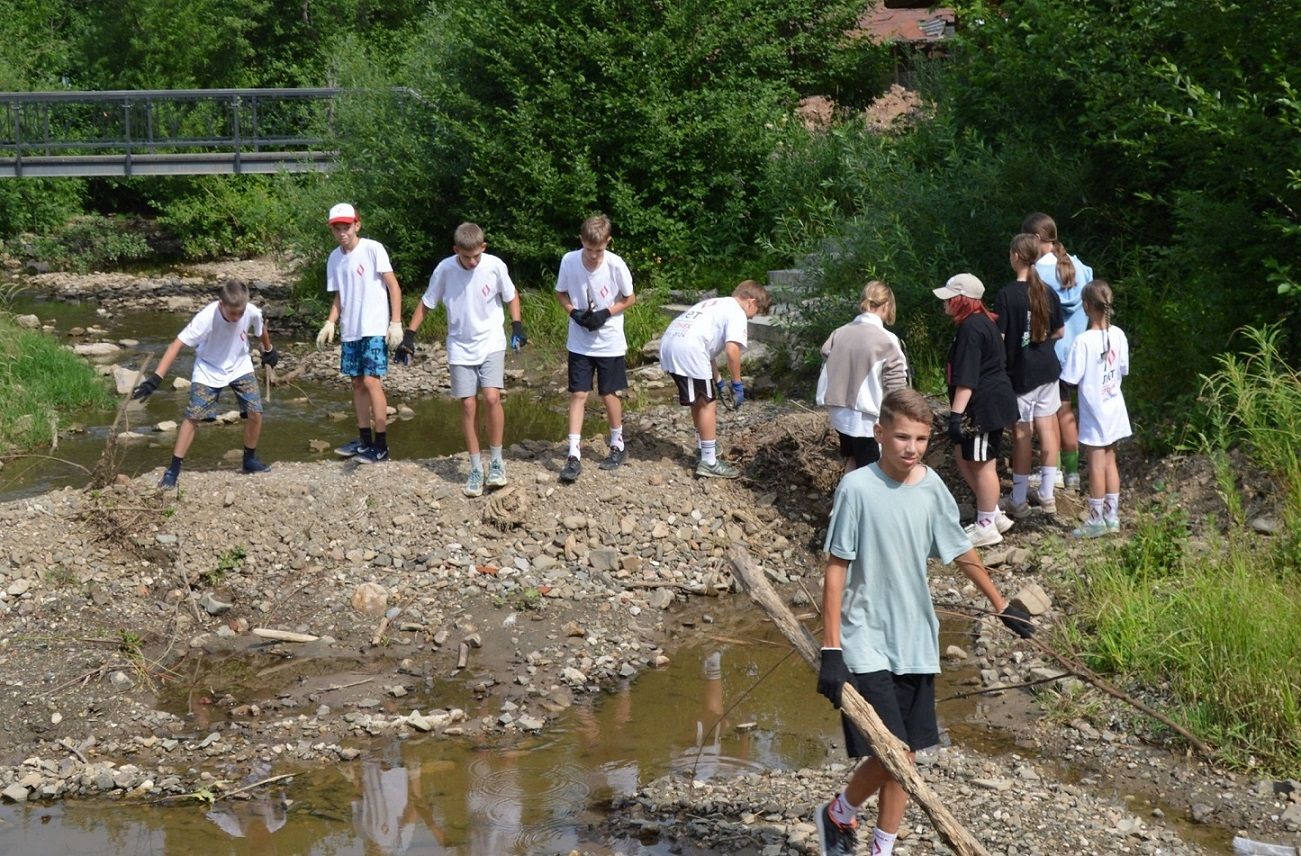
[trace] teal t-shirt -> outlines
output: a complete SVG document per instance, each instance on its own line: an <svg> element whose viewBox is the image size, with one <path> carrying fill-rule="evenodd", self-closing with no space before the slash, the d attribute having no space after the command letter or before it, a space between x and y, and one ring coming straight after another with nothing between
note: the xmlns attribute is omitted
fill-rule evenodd
<svg viewBox="0 0 1301 856"><path fill-rule="evenodd" d="M938 623L927 581L926 562L932 556L947 564L971 548L971 542L961 526L956 503L943 481L929 468L920 483L906 486L888 477L876 463L856 470L843 478L837 490L824 550L850 562L841 610L841 641L845 662L852 673L886 670L894 674L934 674L939 672Z"/></svg>

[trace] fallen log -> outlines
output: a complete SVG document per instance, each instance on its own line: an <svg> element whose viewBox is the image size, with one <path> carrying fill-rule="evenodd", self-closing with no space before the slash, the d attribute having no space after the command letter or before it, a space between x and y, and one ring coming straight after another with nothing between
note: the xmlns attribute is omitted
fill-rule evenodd
<svg viewBox="0 0 1301 856"><path fill-rule="evenodd" d="M842 689L842 710L867 738L873 752L890 774L921 807L947 845L959 856L989 856L988 851L955 818L925 781L907 756L908 748L886 728L875 711L849 683ZM820 665L820 646L805 627L799 623L771 586L762 570L757 566L744 546L735 543L729 550L728 556L733 566L733 575L741 586L779 628L803 659L817 672Z"/></svg>

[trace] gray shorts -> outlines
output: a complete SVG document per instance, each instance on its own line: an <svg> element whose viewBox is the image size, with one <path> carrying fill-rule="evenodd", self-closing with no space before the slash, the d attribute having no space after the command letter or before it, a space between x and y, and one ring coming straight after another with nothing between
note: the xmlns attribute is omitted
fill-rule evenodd
<svg viewBox="0 0 1301 856"><path fill-rule="evenodd" d="M476 397L479 388L487 388L504 389L505 350L491 353L481 365L450 365L450 383L452 396L459 399Z"/></svg>

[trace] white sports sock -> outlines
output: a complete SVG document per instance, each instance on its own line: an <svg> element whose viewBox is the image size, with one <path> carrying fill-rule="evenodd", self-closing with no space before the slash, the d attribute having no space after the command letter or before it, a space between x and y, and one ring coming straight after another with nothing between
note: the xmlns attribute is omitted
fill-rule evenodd
<svg viewBox="0 0 1301 856"><path fill-rule="evenodd" d="M1039 490L1039 497L1046 499L1052 497L1058 468L1056 467L1043 466L1041 469L1041 480Z"/></svg>
<svg viewBox="0 0 1301 856"><path fill-rule="evenodd" d="M610 445L612 449L622 449L624 446L622 425L618 427L612 427L610 431Z"/></svg>
<svg viewBox="0 0 1301 856"><path fill-rule="evenodd" d="M700 443L701 459L704 464L712 466L717 462L716 452L716 441L706 441L702 440Z"/></svg>
<svg viewBox="0 0 1301 856"><path fill-rule="evenodd" d="M1088 502L1090 514L1089 518L1091 522L1104 519L1104 500L1089 498Z"/></svg>
<svg viewBox="0 0 1301 856"><path fill-rule="evenodd" d="M1019 506L1026 503L1029 483L1029 474L1022 475L1013 473L1012 482L1011 500L1013 505Z"/></svg>
<svg viewBox="0 0 1301 856"><path fill-rule="evenodd" d="M502 446L490 446L490 460L495 463L499 463L502 462Z"/></svg>
<svg viewBox="0 0 1301 856"><path fill-rule="evenodd" d="M1120 492L1115 493L1109 493L1104 495L1104 515L1113 518L1118 517Z"/></svg>
<svg viewBox="0 0 1301 856"><path fill-rule="evenodd" d="M891 856L897 835L884 832L877 827L873 832L873 836L869 852L873 856Z"/></svg>
<svg viewBox="0 0 1301 856"><path fill-rule="evenodd" d="M976 522L978 526L992 525L995 523L997 515L997 507L993 511L977 511L977 515Z"/></svg>
<svg viewBox="0 0 1301 856"><path fill-rule="evenodd" d="M568 441L569 447L568 456L581 458L580 441L581 443L581 434L568 434Z"/></svg>
<svg viewBox="0 0 1301 856"><path fill-rule="evenodd" d="M829 808L829 813L833 820L843 825L848 825L852 824L856 816L856 808L849 803L842 791L836 798L831 801Z"/></svg>
<svg viewBox="0 0 1301 856"><path fill-rule="evenodd" d="M469 457L472 470L482 470L481 453L470 453Z"/></svg>

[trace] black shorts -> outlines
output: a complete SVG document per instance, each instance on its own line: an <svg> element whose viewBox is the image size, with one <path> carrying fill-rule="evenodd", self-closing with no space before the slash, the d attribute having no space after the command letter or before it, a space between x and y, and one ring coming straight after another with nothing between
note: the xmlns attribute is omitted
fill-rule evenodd
<svg viewBox="0 0 1301 856"><path fill-rule="evenodd" d="M598 393L603 396L613 394L628 387L626 372L626 360L624 356L613 356L603 357L583 355L570 351L568 355L568 392L591 392L594 374L596 374Z"/></svg>
<svg viewBox="0 0 1301 856"><path fill-rule="evenodd" d="M987 432L966 437L960 445L962 456L965 460L976 462L994 461L998 459L1001 449L1001 440L1004 432L1001 428Z"/></svg>
<svg viewBox="0 0 1301 856"><path fill-rule="evenodd" d="M915 752L939 744L939 735L933 674L909 674L899 675L883 670L869 673L852 673L849 681L873 708L889 731ZM842 719L847 754L852 758L872 757L869 742L843 712Z"/></svg>
<svg viewBox="0 0 1301 856"><path fill-rule="evenodd" d="M874 438L853 436L837 431L841 458L853 458L858 469L880 460L880 446Z"/></svg>
<svg viewBox="0 0 1301 856"><path fill-rule="evenodd" d="M1075 384L1070 384L1064 381L1059 381L1059 394L1063 404L1068 404L1072 401L1072 396L1079 387Z"/></svg>
<svg viewBox="0 0 1301 856"><path fill-rule="evenodd" d="M670 373L677 387L679 403L684 406L689 406L699 402L709 402L716 399L716 387L712 380L689 377L684 375Z"/></svg>

